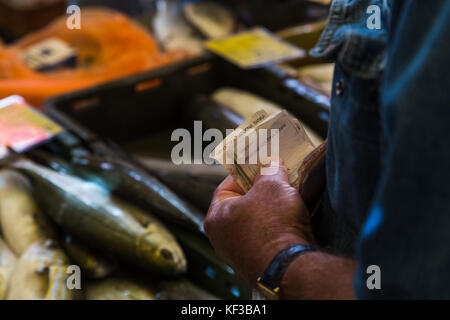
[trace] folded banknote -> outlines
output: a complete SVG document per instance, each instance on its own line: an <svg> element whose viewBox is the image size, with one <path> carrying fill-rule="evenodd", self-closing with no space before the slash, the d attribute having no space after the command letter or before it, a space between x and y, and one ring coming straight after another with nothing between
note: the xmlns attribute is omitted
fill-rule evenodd
<svg viewBox="0 0 450 320"><path fill-rule="evenodd" d="M259 173L264 174L274 174L270 170L260 169L272 159L282 159L288 170L289 182L294 188L299 188L299 183L298 171L307 155L314 150L314 146L301 124L284 110L270 114L263 110L256 113L224 139L214 150L210 156L223 166L245 192L251 188L256 177Z"/></svg>

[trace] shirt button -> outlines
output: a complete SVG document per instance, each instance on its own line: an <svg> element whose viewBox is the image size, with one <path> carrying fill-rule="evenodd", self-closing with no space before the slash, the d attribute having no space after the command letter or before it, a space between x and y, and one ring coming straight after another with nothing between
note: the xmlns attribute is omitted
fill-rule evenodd
<svg viewBox="0 0 450 320"><path fill-rule="evenodd" d="M345 88L345 84L344 80L339 80L335 85L335 91L336 95L341 96L344 92Z"/></svg>

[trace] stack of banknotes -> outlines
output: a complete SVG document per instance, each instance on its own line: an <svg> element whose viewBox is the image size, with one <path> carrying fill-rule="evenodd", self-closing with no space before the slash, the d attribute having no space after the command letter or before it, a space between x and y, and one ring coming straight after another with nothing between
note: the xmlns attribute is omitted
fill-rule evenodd
<svg viewBox="0 0 450 320"><path fill-rule="evenodd" d="M246 192L251 188L255 179L259 173L269 175L274 173L273 168L264 168L263 166L272 160L276 160L281 159L284 163L288 170L289 182L293 187L298 188L300 183L298 175L298 171L307 155L314 150L314 146L303 127L298 120L294 118L285 110L269 114L266 111L262 110L257 112L245 122L231 133L214 149L210 156L223 166L234 179L239 186Z"/></svg>

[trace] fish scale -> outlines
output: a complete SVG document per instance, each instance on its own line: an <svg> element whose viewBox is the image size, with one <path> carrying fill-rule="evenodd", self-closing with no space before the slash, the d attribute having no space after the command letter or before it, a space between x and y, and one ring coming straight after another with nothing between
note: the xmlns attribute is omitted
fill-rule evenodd
<svg viewBox="0 0 450 320"><path fill-rule="evenodd" d="M11 170L0 170L0 217L2 228L2 232L5 240L11 249L16 255L20 256L30 245L39 240L44 240L54 238L55 234L53 227L47 217L39 209L31 195L31 185L23 175Z"/></svg>
<svg viewBox="0 0 450 320"><path fill-rule="evenodd" d="M7 296L7 300L40 300L44 299L59 300L68 300L77 298L80 292L76 290L68 290L67 285L67 280L68 276L67 269L69 264L69 260L62 249L49 244L49 242L40 240L30 246L22 255L18 261L8 285Z"/></svg>
<svg viewBox="0 0 450 320"><path fill-rule="evenodd" d="M110 190L137 204L141 207L150 210L161 218L198 232L203 233L203 227L204 215L195 207L180 197L174 192L155 177L144 171L122 160L91 156L84 156L71 160L76 169L82 176L105 186Z"/></svg>
<svg viewBox="0 0 450 320"><path fill-rule="evenodd" d="M92 183L84 181L78 178L58 173L29 161L23 160L14 163L14 167L23 172L32 181L33 189L41 207L59 224L68 232L87 242L92 244L95 248L109 253L120 258L123 262L140 266L146 270L167 276L177 276L186 272L186 259L182 250L175 238L162 223L147 213L117 198L102 188ZM147 228L134 218L135 214L148 216L149 222ZM162 251L170 252L170 255L162 255Z"/></svg>
<svg viewBox="0 0 450 320"><path fill-rule="evenodd" d="M12 251L8 247L1 237L0 239L0 301L4 298L9 281L12 273L17 262L16 258Z"/></svg>

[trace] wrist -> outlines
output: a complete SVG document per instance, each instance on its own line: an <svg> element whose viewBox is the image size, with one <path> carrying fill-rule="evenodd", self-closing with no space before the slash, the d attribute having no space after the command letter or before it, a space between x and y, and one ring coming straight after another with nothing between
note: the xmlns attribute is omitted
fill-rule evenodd
<svg viewBox="0 0 450 320"><path fill-rule="evenodd" d="M287 270L292 263L301 256L317 250L313 246L296 244L287 247L279 252L271 262L262 275L257 281L257 286L259 293L263 295L266 299L273 300L273 299L277 300L281 298L281 287L283 284L283 280Z"/></svg>
<svg viewBox="0 0 450 320"><path fill-rule="evenodd" d="M315 251L309 252L296 258L287 268L280 285L280 299L286 299L295 296L299 299L308 299L309 284L307 283L312 276L317 276L317 272L318 262L323 255L323 252L319 251Z"/></svg>
<svg viewBox="0 0 450 320"><path fill-rule="evenodd" d="M284 234L276 239L272 240L264 245L259 251L257 252L261 254L257 257L255 257L255 261L251 269L248 274L248 281L251 285L255 285L258 279L264 272L271 262L275 257L278 253L290 246L295 245L311 245L309 242L297 235L293 234Z"/></svg>

